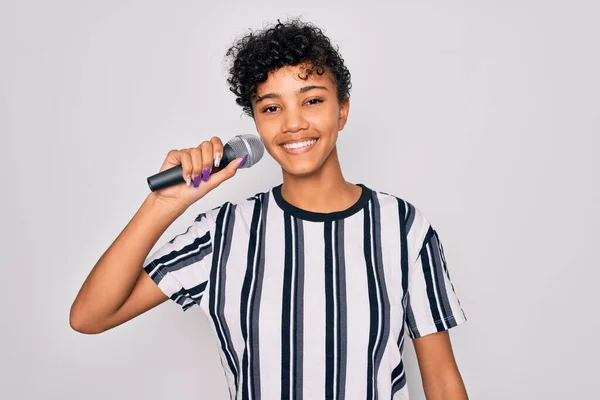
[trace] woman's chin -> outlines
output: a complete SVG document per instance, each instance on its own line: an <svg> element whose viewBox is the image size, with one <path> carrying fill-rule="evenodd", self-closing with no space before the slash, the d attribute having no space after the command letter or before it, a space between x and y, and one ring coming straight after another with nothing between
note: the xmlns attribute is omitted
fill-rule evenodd
<svg viewBox="0 0 600 400"><path fill-rule="evenodd" d="M312 175L316 173L319 169L317 166L311 163L294 163L293 165L289 165L283 168L287 174L296 177L307 177Z"/></svg>

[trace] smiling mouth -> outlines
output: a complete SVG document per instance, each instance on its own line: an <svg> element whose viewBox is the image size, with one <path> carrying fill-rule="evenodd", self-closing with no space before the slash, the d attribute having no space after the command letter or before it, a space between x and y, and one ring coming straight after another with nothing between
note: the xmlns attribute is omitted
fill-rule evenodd
<svg viewBox="0 0 600 400"><path fill-rule="evenodd" d="M286 143L281 145L286 151L294 153L297 153L306 151L313 147L314 145L318 140L319 139L309 139L311 140L307 140L298 142L290 143Z"/></svg>

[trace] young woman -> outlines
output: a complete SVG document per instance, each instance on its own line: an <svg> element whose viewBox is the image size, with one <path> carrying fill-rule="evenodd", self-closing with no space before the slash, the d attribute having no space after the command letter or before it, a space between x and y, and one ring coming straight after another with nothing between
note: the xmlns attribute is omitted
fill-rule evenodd
<svg viewBox="0 0 600 400"><path fill-rule="evenodd" d="M218 165L224 144L216 136L195 148L169 151L160 171L181 164L187 183L151 193L123 231L97 262L83 285L71 309L71 327L83 333L100 333L131 319L170 298L185 310L198 304L209 317L217 339L231 399L408 399L403 357L405 332L413 339L427 399L467 399L467 395L453 355L447 330L467 320L451 283L439 237L422 213L405 200L344 180L335 145L349 115L350 74L339 54L319 28L293 19L248 35L235 43L226 54L232 61L228 82L238 104L252 117L266 150L281 166L284 183L236 204L228 203L199 215L188 228L145 259L166 228L191 205L233 175L244 159L237 159L221 171L210 174L212 166Z"/></svg>

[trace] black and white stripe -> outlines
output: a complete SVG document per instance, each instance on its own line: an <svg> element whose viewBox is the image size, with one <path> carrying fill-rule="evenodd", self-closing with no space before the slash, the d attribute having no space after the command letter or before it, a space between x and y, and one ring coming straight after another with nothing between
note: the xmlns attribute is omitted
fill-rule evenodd
<svg viewBox="0 0 600 400"><path fill-rule="evenodd" d="M449 325L453 323L454 317L449 302L447 290L445 285L444 270L445 270L440 251L438 237L435 231L430 227L425 238L423 246L420 254L423 272L427 286L427 295L432 316L437 329L441 331L447 329Z"/></svg>
<svg viewBox="0 0 600 400"><path fill-rule="evenodd" d="M261 396L260 361L259 328L258 323L262 288L264 273L264 254L266 223L264 216L268 211L269 196L264 194L257 197L254 204L252 218L246 264L246 271L242 289L242 294L240 306L240 320L241 330L244 341L244 349L242 361L242 400L259 400Z"/></svg>
<svg viewBox="0 0 600 400"><path fill-rule="evenodd" d="M404 361L402 357L398 364L392 371L391 377L392 389L392 396L406 386L406 374L405 370ZM405 326L403 325L400 332L397 342L398 348L401 354L403 353L405 336Z"/></svg>
<svg viewBox="0 0 600 400"><path fill-rule="evenodd" d="M347 358L347 319L346 276L345 251L344 246L345 241L344 234L344 220L337 220L334 225L335 272L335 276L337 308L337 336L337 345L336 347L339 360L339 365L336 377L336 393L339 399L345 399Z"/></svg>
<svg viewBox="0 0 600 400"><path fill-rule="evenodd" d="M227 300L226 295L226 281L227 275L226 270L223 266L227 264L231 249L231 241L233 229L235 222L235 214L236 206L228 203L221 208L217 217L215 233L214 248L210 278L209 314L214 324L218 340L220 344L221 353L225 358L235 389L229 388L231 398L237 392L239 383L239 360L233 344L229 327L223 311Z"/></svg>
<svg viewBox="0 0 600 400"><path fill-rule="evenodd" d="M346 279L344 247L344 224L344 220L324 223L324 231L325 251L324 255L325 279L325 313L326 317L325 328L325 348L326 352L325 379L325 399L344 399L346 388L346 373L347 329L346 322L347 318Z"/></svg>
<svg viewBox="0 0 600 400"><path fill-rule="evenodd" d="M461 315L462 319L466 320L466 316L460 302L460 300L457 296L450 275L447 265L445 254L442 243L438 235L434 230L435 239L437 243L438 247L437 249L445 275L446 282L450 285L451 293L447 293L447 300L454 299L456 302L457 308ZM450 306L450 311L452 314L450 320L454 319L450 325L448 325L448 328L456 326L456 321L454 315L455 311L453 309L451 304Z"/></svg>
<svg viewBox="0 0 600 400"><path fill-rule="evenodd" d="M406 315L406 303L408 292L409 260L408 247L407 240L410 229L414 220L415 210L411 204L401 199L396 199L398 208L399 237L401 280L401 286L403 314ZM391 381L392 383L392 396L406 385L406 376L403 358L401 358L397 366L392 371ZM405 325L403 323L397 339L397 343L400 353L403 353L405 334Z"/></svg>
<svg viewBox="0 0 600 400"><path fill-rule="evenodd" d="M369 354L367 372L367 399L378 399L377 378L380 362L388 339L390 327L390 308L382 262L380 214L379 202L375 194L371 203L367 204L364 216L364 252L367 271L368 288L371 313L370 324L370 338L368 346Z"/></svg>
<svg viewBox="0 0 600 400"><path fill-rule="evenodd" d="M144 269L156 284L159 285L165 276L166 276L194 264L202 262L206 256L212 252L212 246L211 237L209 232L204 233L201 237L194 238L191 243L180 246L178 239L185 241L196 224L199 224L202 217L198 216L195 223L189 227L184 234L178 235L168 242L168 247L163 248L171 251L152 260ZM185 311L194 304L199 304L206 287L206 282L202 281L188 288L182 287L177 291L169 295L170 299L181 305Z"/></svg>
<svg viewBox="0 0 600 400"><path fill-rule="evenodd" d="M303 400L303 347L304 291L304 238L302 221L295 218L286 213L284 217L285 229L285 261L282 299L281 350L281 399Z"/></svg>

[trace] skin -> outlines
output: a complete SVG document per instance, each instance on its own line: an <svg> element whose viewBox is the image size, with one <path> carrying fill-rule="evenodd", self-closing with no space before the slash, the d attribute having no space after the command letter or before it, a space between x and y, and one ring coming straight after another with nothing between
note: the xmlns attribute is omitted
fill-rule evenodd
<svg viewBox="0 0 600 400"><path fill-rule="evenodd" d="M336 142L347 121L350 107L349 99L338 100L335 82L327 71L324 75L310 74L306 80L298 78L303 66L287 66L270 73L267 80L258 86L252 103L255 125L266 150L281 165L283 178L282 195L289 203L309 211L326 213L346 209L359 199L362 189L344 179L337 153ZM198 185L178 185L155 192L151 192L128 224L97 262L83 284L70 310L70 325L76 331L88 334L97 334L113 328L165 302L167 298L141 268L151 249L167 228L192 204L235 175L241 159L237 159L220 172L212 174ZM448 332L444 331L415 339L414 343L426 397L431 400L467 400L466 391L455 361ZM160 171L176 165L182 165L182 177L192 179L206 168L210 169L222 152L223 144L219 138L214 137L194 148L169 151ZM281 146L286 143L304 141L308 139L318 139L311 151L292 155Z"/></svg>
<svg viewBox="0 0 600 400"><path fill-rule="evenodd" d="M414 347L418 362L425 394L428 400L468 400L466 389L455 360L448 331L443 331L421 337L413 340Z"/></svg>

